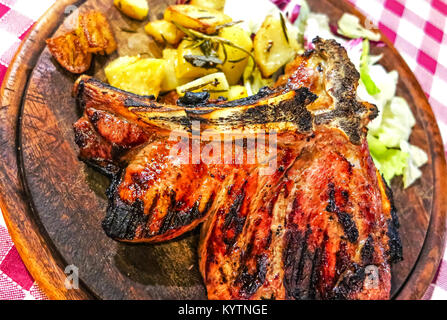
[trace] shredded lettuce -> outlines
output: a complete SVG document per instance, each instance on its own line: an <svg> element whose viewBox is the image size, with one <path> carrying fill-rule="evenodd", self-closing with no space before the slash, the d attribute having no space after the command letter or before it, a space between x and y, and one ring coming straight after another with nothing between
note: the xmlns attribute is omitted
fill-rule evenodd
<svg viewBox="0 0 447 320"><path fill-rule="evenodd" d="M370 151L376 158L384 156L388 150L388 148L377 138L372 135L368 135L367 138L368 143Z"/></svg>
<svg viewBox="0 0 447 320"><path fill-rule="evenodd" d="M311 12L308 16L307 21L306 29L304 33L304 39L306 44L307 42L306 49L312 48L312 40L318 36L324 39L334 39L341 44L344 45L345 41L341 38L335 36L331 31L328 16L324 14L316 13Z"/></svg>
<svg viewBox="0 0 447 320"><path fill-rule="evenodd" d="M390 183L393 177L403 175L405 169L406 169L409 156L408 154L397 149L388 149L386 153L381 157L375 159L375 163L379 163L379 170L387 182Z"/></svg>
<svg viewBox="0 0 447 320"><path fill-rule="evenodd" d="M404 188L411 186L414 182L422 176L422 172L418 168L424 165L428 162L428 156L423 150L416 146L410 145L406 140L402 140L400 144L400 149L404 152L406 152L409 156L407 160L407 164L404 170L403 174L403 178Z"/></svg>
<svg viewBox="0 0 447 320"><path fill-rule="evenodd" d="M409 154L398 149L393 149L389 148L378 139L372 135L368 135L368 142L371 155L378 169L384 177L387 182L390 182L394 176L403 175L408 163Z"/></svg>
<svg viewBox="0 0 447 320"><path fill-rule="evenodd" d="M380 92L374 95L369 93L363 81L359 81L359 84L357 94L360 99L376 105L379 111L378 117L369 124L369 130L375 133L379 128L381 124L383 110L386 104L395 96L397 83L398 79L398 75L396 71L387 72L382 66L376 63L381 59L381 55L375 56L370 55L368 59L363 59L368 61L369 75L376 86L379 88ZM360 72L361 57L364 51L363 48L363 39L359 38L348 41L345 46L350 59Z"/></svg>
<svg viewBox="0 0 447 320"><path fill-rule="evenodd" d="M381 35L365 28L361 26L360 21L358 17L351 14L345 13L339 21L338 24L339 29L338 32L343 35L350 38L362 38L374 41L380 41Z"/></svg>
<svg viewBox="0 0 447 320"><path fill-rule="evenodd" d="M395 96L398 79L398 73L395 71L388 72L380 65L374 65L370 67L370 75L374 82L380 89L380 93L373 96L368 93L362 81L360 81L357 93L360 99L367 101L376 105L379 111L378 117L371 122L368 127L373 134L377 134L380 129L382 122L383 115L385 107L389 102Z"/></svg>
<svg viewBox="0 0 447 320"><path fill-rule="evenodd" d="M407 102L402 97L395 97L384 107L381 125L376 134L380 141L390 148L400 148L401 141L408 141L412 131L412 129L415 124L415 119Z"/></svg>
<svg viewBox="0 0 447 320"><path fill-rule="evenodd" d="M389 183L394 176L403 175L404 188L411 186L422 174L419 168L425 164L428 160L427 155L422 149L412 145L408 142L412 129L415 124L415 120L407 102L402 97L393 97L387 104L382 113L382 121L375 135L369 130L368 137L368 142L371 154L378 169Z"/></svg>
<svg viewBox="0 0 447 320"><path fill-rule="evenodd" d="M293 25L297 28L298 32L298 42L302 45L304 46L304 36L307 25L307 22L311 11L309 6L305 0L301 0L299 4L295 6L299 6L299 11L298 18L294 21Z"/></svg>
<svg viewBox="0 0 447 320"><path fill-rule="evenodd" d="M369 40L365 39L363 42L363 49L362 54L360 60L360 73L361 79L366 88L368 93L371 95L375 95L380 93L380 90L376 85L372 79L370 75L369 66L370 66L369 59L369 50L370 52Z"/></svg>

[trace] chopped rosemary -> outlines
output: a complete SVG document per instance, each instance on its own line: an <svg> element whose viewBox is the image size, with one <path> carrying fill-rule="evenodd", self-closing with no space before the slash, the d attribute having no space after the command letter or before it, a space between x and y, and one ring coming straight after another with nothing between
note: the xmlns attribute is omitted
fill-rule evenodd
<svg viewBox="0 0 447 320"><path fill-rule="evenodd" d="M164 45L167 45L168 43L164 35L162 33L159 35L161 35Z"/></svg>
<svg viewBox="0 0 447 320"><path fill-rule="evenodd" d="M212 16L205 16L203 17L199 17L196 19L203 20L213 19L216 17Z"/></svg>
<svg viewBox="0 0 447 320"><path fill-rule="evenodd" d="M192 39L196 39L196 38L189 30L191 29L188 29L178 24L177 22L173 21L171 22L180 30Z"/></svg>
<svg viewBox="0 0 447 320"><path fill-rule="evenodd" d="M233 60L227 60L231 63L238 63L246 59L247 59L248 56L244 57L243 57L239 59Z"/></svg>
<svg viewBox="0 0 447 320"><path fill-rule="evenodd" d="M228 54L226 49L225 44L222 44L222 48L224 56L224 59L223 64L225 64L227 62L228 58Z"/></svg>
<svg viewBox="0 0 447 320"><path fill-rule="evenodd" d="M188 91L192 92L193 91L198 90L205 87L209 85L211 85L215 87L216 87L221 83L216 79L209 81L193 87L188 88L182 91L182 93L184 93ZM209 90L205 90L208 91L209 93Z"/></svg>
<svg viewBox="0 0 447 320"><path fill-rule="evenodd" d="M220 90L214 90L210 89L212 90L205 89L204 91L206 92L213 93L219 93L226 92L229 90L222 90L224 89Z"/></svg>
<svg viewBox="0 0 447 320"><path fill-rule="evenodd" d="M284 17L283 16L281 12L280 15L281 25L283 32L283 33L287 42L288 44L289 42L289 38L287 33L287 29Z"/></svg>
<svg viewBox="0 0 447 320"><path fill-rule="evenodd" d="M193 41L192 44L185 47L187 49L194 49L201 46L205 41L206 40L201 40L199 41L194 43Z"/></svg>
<svg viewBox="0 0 447 320"><path fill-rule="evenodd" d="M239 21L234 21L227 23L216 26L216 31L217 31L224 28L230 27L243 22L243 20L237 20Z"/></svg>
<svg viewBox="0 0 447 320"><path fill-rule="evenodd" d="M252 53L239 46L228 40L215 35L208 35L192 29L186 28L182 26L175 22L173 22L179 30L180 29L192 41L196 41L196 44L190 46L193 47L199 47L203 53L205 57L210 57L215 56L219 45L223 46L225 52L225 45L239 50L247 54L252 59L255 69L256 63L255 59Z"/></svg>
<svg viewBox="0 0 447 320"><path fill-rule="evenodd" d="M204 68L207 69L211 69L216 68L217 65L219 65L223 64L223 61L215 56L211 56L207 57L208 56L192 55L183 55L184 59L191 64L196 67Z"/></svg>

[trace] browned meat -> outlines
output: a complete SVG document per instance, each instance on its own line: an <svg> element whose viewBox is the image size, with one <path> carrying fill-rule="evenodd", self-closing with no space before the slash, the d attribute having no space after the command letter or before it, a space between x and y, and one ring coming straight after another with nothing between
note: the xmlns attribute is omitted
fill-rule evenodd
<svg viewBox="0 0 447 320"><path fill-rule="evenodd" d="M199 265L210 299L389 299L391 278L390 264L403 258L398 231L398 221L391 193L372 162L366 140L366 124L378 114L373 105L356 100L356 89L359 76L343 49L335 42L315 39L315 50L299 57L286 68L286 74L273 89L264 88L258 95L237 101L209 103L203 94L189 95L174 105L163 104L150 97L140 97L111 87L84 75L77 81L74 93L85 115L74 125L76 141L80 148L80 158L113 177L108 191L109 203L103 225L106 234L119 241L136 242L158 242L172 239L203 223L199 248ZM371 272L375 281L369 281Z"/></svg>
<svg viewBox="0 0 447 320"><path fill-rule="evenodd" d="M345 135L334 129L320 129L311 139L301 136L296 137L293 156L274 177L261 177L252 173L238 189L232 189L225 206L212 213L203 227L199 254L201 271L207 286L209 299L330 299L334 298L355 299L388 299L390 289L390 271L389 260L400 260L400 246L395 227L396 218L392 212L385 185L371 160L366 143L359 146L348 143ZM364 288L365 268L371 265L377 266L380 279L377 287L369 290Z"/></svg>

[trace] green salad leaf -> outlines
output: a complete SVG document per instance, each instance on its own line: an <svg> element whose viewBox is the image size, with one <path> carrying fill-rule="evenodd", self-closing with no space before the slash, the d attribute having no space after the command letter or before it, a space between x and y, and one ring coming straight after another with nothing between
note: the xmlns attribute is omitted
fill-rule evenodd
<svg viewBox="0 0 447 320"><path fill-rule="evenodd" d="M294 23L294 26L296 26L298 31L298 41L303 47L304 45L304 36L307 25L307 21L309 17L310 11L311 13L309 6L305 0L301 0L300 3L300 11L298 17Z"/></svg>
<svg viewBox="0 0 447 320"><path fill-rule="evenodd" d="M387 182L390 182L394 176L403 175L408 163L409 154L398 149L392 149L388 148L378 139L372 135L368 135L368 142L371 154L374 161L378 170L384 177Z"/></svg>
<svg viewBox="0 0 447 320"><path fill-rule="evenodd" d="M367 138L372 157L378 169L389 183L393 177L403 175L404 188L411 186L415 181L421 177L422 173L419 168L428 162L427 154L418 147L411 145L408 141L416 121L406 100L400 97L393 97L385 106L382 112L382 117L380 125L376 131L369 131Z"/></svg>
<svg viewBox="0 0 447 320"><path fill-rule="evenodd" d="M375 132L378 139L388 147L393 148L400 148L401 141L408 141L412 131L412 129L416 122L414 117L408 104L402 97L394 97L385 107L383 111L381 127Z"/></svg>
<svg viewBox="0 0 447 320"><path fill-rule="evenodd" d="M347 37L355 39L356 38L362 38L374 41L378 41L381 39L381 35L365 28L361 26L359 18L356 16L351 14L345 13L342 17L338 22L338 28L339 26L338 32L343 35Z"/></svg>
<svg viewBox="0 0 447 320"><path fill-rule="evenodd" d="M360 60L360 73L361 79L367 90L370 95L375 95L380 93L381 92L372 79L370 75L370 71L369 67L370 65L369 58L370 60L369 54L370 48L369 44L369 40L365 39L363 42L363 48Z"/></svg>

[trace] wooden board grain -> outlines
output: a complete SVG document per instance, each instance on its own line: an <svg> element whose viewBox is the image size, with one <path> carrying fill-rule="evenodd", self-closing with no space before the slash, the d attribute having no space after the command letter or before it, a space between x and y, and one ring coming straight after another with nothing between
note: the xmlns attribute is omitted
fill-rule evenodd
<svg viewBox="0 0 447 320"><path fill-rule="evenodd" d="M71 88L76 77L63 70L51 57L43 41L54 34L71 28L77 12L66 18L66 13L79 6L80 10L98 9L109 17L119 44L119 52L109 57L96 59L89 73L104 80L103 67L107 62L119 55L148 52L155 56L160 56L160 48L141 31L144 24L126 18L115 9L110 0L84 1L60 0L46 13L23 43L8 72L2 88L0 115L0 157L3 165L0 169L1 205L8 227L20 253L31 273L49 296L56 299L86 299L91 298L114 299L204 299L206 295L197 267L197 232L192 232L175 241L158 245L133 245L116 243L105 236L100 224L107 204L104 193L108 180L77 160L77 148L74 143L72 125L79 117L71 93ZM400 218L405 260L393 267L393 295L401 299L417 299L422 296L434 275L442 253L445 233L446 201L446 180L440 178L447 174L442 143L434 117L423 92L411 72L387 39L388 47L379 49L385 54L381 62L388 70L396 69L401 74L397 92L409 102L418 121L410 141L428 151L430 161L423 169L423 178L412 187L404 191L398 178L393 183ZM314 11L326 13L334 23L344 11L359 14L344 1L314 0L309 1ZM81 285L78 290L67 290L64 285L66 265L78 266ZM150 19L159 18L169 1L150 0ZM139 31L135 34L124 31L130 29Z"/></svg>

